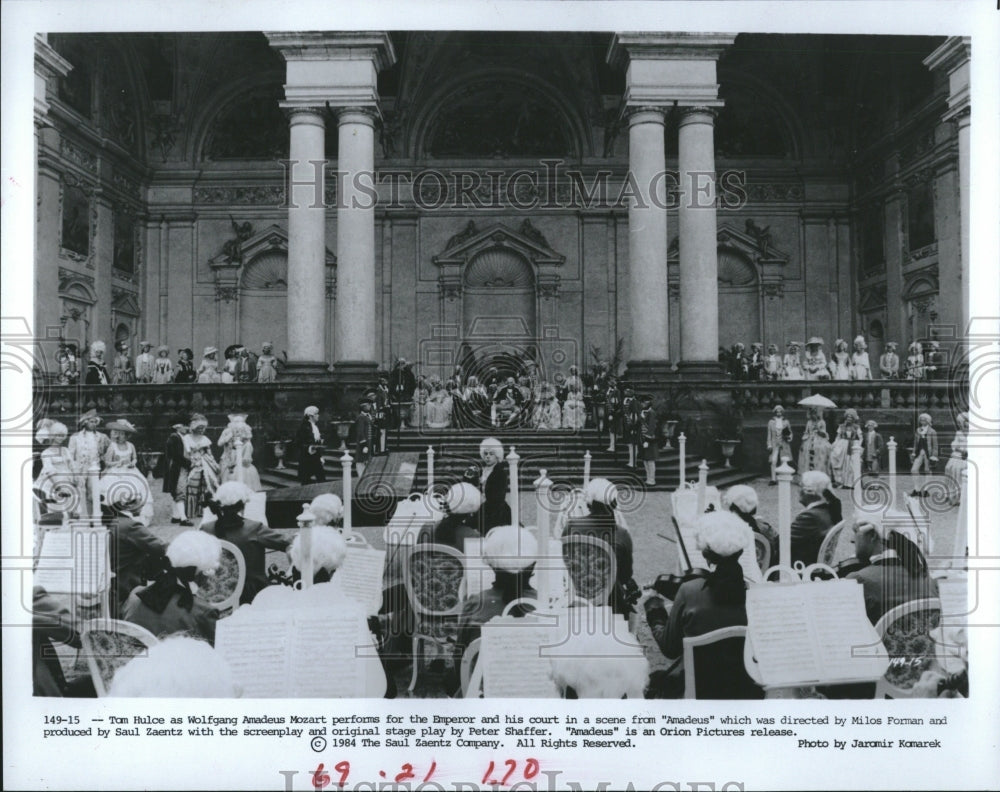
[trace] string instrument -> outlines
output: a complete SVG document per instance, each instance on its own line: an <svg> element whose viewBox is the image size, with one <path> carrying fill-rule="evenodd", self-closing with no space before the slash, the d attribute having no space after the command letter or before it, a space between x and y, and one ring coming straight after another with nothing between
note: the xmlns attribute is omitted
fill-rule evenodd
<svg viewBox="0 0 1000 792"><path fill-rule="evenodd" d="M672 522L687 570L682 574L660 574L651 585L645 587L646 590L652 590L671 601L675 599L679 588L684 583L692 580L707 579L710 574L709 570L702 568L694 568L691 564L684 540L675 517L671 516Z"/></svg>
<svg viewBox="0 0 1000 792"><path fill-rule="evenodd" d="M869 565L855 556L844 559L837 563L834 568L837 574L838 578L844 578L848 575L864 568Z"/></svg>

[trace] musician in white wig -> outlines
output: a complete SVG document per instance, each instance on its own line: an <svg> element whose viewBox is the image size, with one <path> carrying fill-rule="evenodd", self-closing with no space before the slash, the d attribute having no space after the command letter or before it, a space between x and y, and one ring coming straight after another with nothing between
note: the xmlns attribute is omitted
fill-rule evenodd
<svg viewBox="0 0 1000 792"><path fill-rule="evenodd" d="M313 583L324 583L329 582L346 557L347 551L347 542L337 529L326 525L314 526L308 529L310 533ZM303 532L296 535L288 549L288 553L293 569L293 579L300 576L306 565Z"/></svg>
<svg viewBox="0 0 1000 792"><path fill-rule="evenodd" d="M158 643L117 671L108 694L114 697L193 698L238 698L242 693L223 657L206 642L191 637L175 636Z"/></svg>
<svg viewBox="0 0 1000 792"><path fill-rule="evenodd" d="M307 508L315 516L314 527L323 526L330 526L339 527L344 517L344 506L340 497L332 493L324 493L315 497Z"/></svg>
<svg viewBox="0 0 1000 792"><path fill-rule="evenodd" d="M642 699L649 677L649 664L643 653L631 653L610 630L597 629L593 632L586 630L571 632L568 639L552 650L553 655L550 659L552 678L567 698Z"/></svg>

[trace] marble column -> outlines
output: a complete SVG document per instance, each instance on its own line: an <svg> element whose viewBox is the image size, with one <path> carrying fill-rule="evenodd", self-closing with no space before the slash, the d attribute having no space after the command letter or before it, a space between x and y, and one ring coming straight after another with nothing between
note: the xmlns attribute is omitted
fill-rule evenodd
<svg viewBox="0 0 1000 792"><path fill-rule="evenodd" d="M374 113L371 109L347 107L339 112L337 234L337 289L335 319L336 350L335 358L338 368L353 367L371 368L376 365L375 203L372 187L374 178Z"/></svg>
<svg viewBox="0 0 1000 792"><path fill-rule="evenodd" d="M965 333L971 319L970 304L971 276L970 266L971 256L970 215L971 211L970 196L970 132L971 110L967 105L958 109L950 118L956 123L959 148L959 182L960 204L960 247L961 251L960 260L961 269L960 273L962 297L961 301L962 311L960 323L961 332Z"/></svg>
<svg viewBox="0 0 1000 792"><path fill-rule="evenodd" d="M290 149L288 231L288 277L287 300L289 359L287 371L297 377L325 374L328 369L325 346L325 208L321 199L323 195L322 183L317 188L316 179L322 182L325 160L325 125L322 111L316 108L298 107L290 109Z"/></svg>
<svg viewBox="0 0 1000 792"><path fill-rule="evenodd" d="M634 193L629 202L629 286L632 341L631 360L640 366L663 364L668 360L667 237L667 214L666 209L664 115L661 109L653 107L635 108L629 115L629 165Z"/></svg>
<svg viewBox="0 0 1000 792"><path fill-rule="evenodd" d="M681 194L678 210L681 330L681 368L708 374L720 371L718 360L718 275L715 159L714 154L714 110L708 106L681 107L678 148L678 176Z"/></svg>

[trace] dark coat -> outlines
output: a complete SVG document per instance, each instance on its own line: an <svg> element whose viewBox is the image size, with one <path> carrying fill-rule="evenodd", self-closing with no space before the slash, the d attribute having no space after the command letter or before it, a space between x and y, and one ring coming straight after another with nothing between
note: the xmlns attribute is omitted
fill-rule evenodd
<svg viewBox="0 0 1000 792"><path fill-rule="evenodd" d="M927 576L919 577L911 575L899 558L883 558L859 570L848 574L847 578L859 581L863 585L866 612L873 625L886 613L893 608L910 601L938 597L938 587L936 581Z"/></svg>
<svg viewBox="0 0 1000 792"><path fill-rule="evenodd" d="M633 542L628 531L616 525L613 515L591 515L585 517L573 518L568 521L563 536L578 535L588 536L604 541L612 547L616 556L616 582L611 594L609 604L615 613L629 614L633 610L628 603L626 594L633 577Z"/></svg>
<svg viewBox="0 0 1000 792"><path fill-rule="evenodd" d="M182 470L190 470L190 462L185 455L182 435L175 432L169 436L166 445L164 459L164 475L163 492L169 494L173 493L176 488Z"/></svg>
<svg viewBox="0 0 1000 792"><path fill-rule="evenodd" d="M492 470L483 487L484 501L481 508L483 534L492 528L501 525L510 525L512 518L510 506L506 503L506 498L509 487L509 479L506 465L501 461Z"/></svg>
<svg viewBox="0 0 1000 792"><path fill-rule="evenodd" d="M391 372L389 378L389 389L394 402L407 402L411 400L416 387L416 380L411 368L409 366L403 367L396 366Z"/></svg>
<svg viewBox="0 0 1000 792"><path fill-rule="evenodd" d="M176 367L174 378L174 382L181 384L192 383L196 381L197 377L193 364L189 361L181 361L179 360Z"/></svg>
<svg viewBox="0 0 1000 792"><path fill-rule="evenodd" d="M299 450L298 467L299 481L303 484L309 483L314 478L318 481L325 481L325 476L321 453L318 446L322 446L322 432L319 444L314 438L311 421L304 417L295 435L295 442ZM310 452L310 447L315 447L314 452Z"/></svg>
<svg viewBox="0 0 1000 792"><path fill-rule="evenodd" d="M371 456L373 449L374 438L373 427L373 422L370 414L361 412L356 419L352 429L352 441L355 446L356 458L358 462L367 462Z"/></svg>
<svg viewBox="0 0 1000 792"><path fill-rule="evenodd" d="M85 378L85 384L91 385L100 384L108 384L110 380L106 367L104 365L92 360L88 362L87 372Z"/></svg>
<svg viewBox="0 0 1000 792"><path fill-rule="evenodd" d="M830 505L827 501L823 502L803 510L793 519L791 527L791 560L793 564L797 561L801 561L806 566L816 563L820 546L830 528L835 524Z"/></svg>
<svg viewBox="0 0 1000 792"><path fill-rule="evenodd" d="M447 545L465 553L464 543L466 539L479 539L483 535L479 529L478 513L470 514L450 514L446 516L436 525L423 528L418 535L418 543L430 543Z"/></svg>
<svg viewBox="0 0 1000 792"><path fill-rule="evenodd" d="M63 696L66 692L66 682L59 657L56 653L53 643L63 643L80 648L80 637L74 627L73 615L61 601L51 595L42 587L36 586L33 591L32 620L32 630L33 692L34 696Z"/></svg>
<svg viewBox="0 0 1000 792"><path fill-rule="evenodd" d="M113 618L117 618L121 606L134 588L145 583L148 577L151 565L165 556L167 544L152 533L141 523L129 517L116 517L108 520L110 558L111 568L115 575L112 581L111 605Z"/></svg>
<svg viewBox="0 0 1000 792"><path fill-rule="evenodd" d="M246 580L240 600L241 605L252 602L257 593L268 584L266 573L265 559L266 549L285 551L293 538L254 521L243 519L240 525L219 531L217 521L211 521L202 525L200 529L222 540L228 541L237 546L242 553L246 564Z"/></svg>

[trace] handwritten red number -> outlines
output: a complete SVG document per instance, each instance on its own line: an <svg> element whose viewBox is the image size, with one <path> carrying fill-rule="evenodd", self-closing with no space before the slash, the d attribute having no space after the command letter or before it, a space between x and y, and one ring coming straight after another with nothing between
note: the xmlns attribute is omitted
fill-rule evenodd
<svg viewBox="0 0 1000 792"><path fill-rule="evenodd" d="M510 777L514 772L516 768L517 764L516 760L508 759L504 763L509 769L500 782L501 786L506 786Z"/></svg>
<svg viewBox="0 0 1000 792"><path fill-rule="evenodd" d="M413 767L410 763L405 763L401 765L402 772L396 775L394 779L395 783L400 783L406 780L414 778Z"/></svg>
<svg viewBox="0 0 1000 792"><path fill-rule="evenodd" d="M524 777L527 781L538 775L540 768L538 760L533 758L527 758L526 765L524 771Z"/></svg>
<svg viewBox="0 0 1000 792"><path fill-rule="evenodd" d="M425 783L429 781L434 772L436 768L436 762L432 760L431 766L423 780Z"/></svg>
<svg viewBox="0 0 1000 792"><path fill-rule="evenodd" d="M338 786L344 786L348 777L350 769L350 763L346 759L337 763L334 767L335 770L341 774L338 782Z"/></svg>
<svg viewBox="0 0 1000 792"><path fill-rule="evenodd" d="M491 760L487 769L483 776L482 783L489 785L494 785L498 782L488 780L494 769L494 762Z"/></svg>
<svg viewBox="0 0 1000 792"><path fill-rule="evenodd" d="M320 763L314 772L312 778L313 787L317 790L321 790L326 786L330 784L331 780L330 775L324 772L324 764Z"/></svg>

